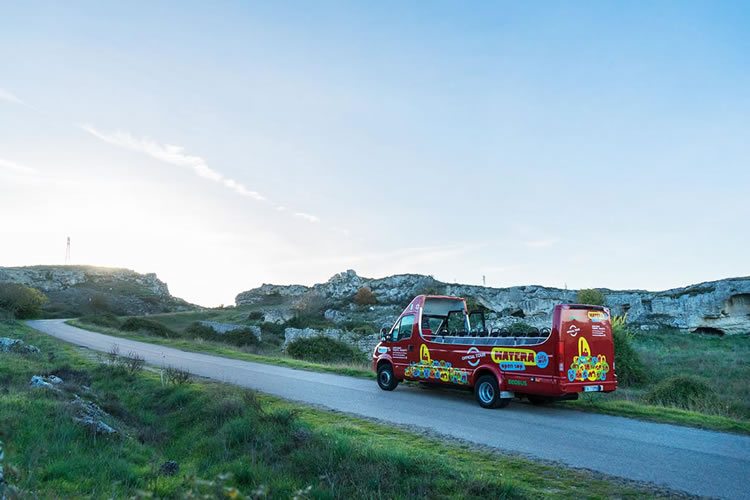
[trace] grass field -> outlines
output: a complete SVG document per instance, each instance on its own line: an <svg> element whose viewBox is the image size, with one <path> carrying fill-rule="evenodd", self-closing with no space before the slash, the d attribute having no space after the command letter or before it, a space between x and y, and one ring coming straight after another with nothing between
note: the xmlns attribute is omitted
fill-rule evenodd
<svg viewBox="0 0 750 500"><path fill-rule="evenodd" d="M720 337L665 330L659 331L639 332L632 336L631 344L643 361L648 375L648 381L640 386L622 387L610 394L585 395L579 401L556 403L556 407L602 413L723 431L750 434L750 385L745 382L750 379L750 364L746 361L750 355L750 335ZM297 368L363 377L373 377L366 364L335 364L313 363L288 358L278 349L272 348L261 355L224 344L193 339L167 339L140 332L133 333L94 326L74 320L72 324L105 333L182 349ZM684 408L647 404L643 402L653 386L664 380L680 375L690 375L706 382L716 395L705 403ZM195 313L175 313L148 317L180 331L194 321ZM227 321L231 314L246 316L248 311L237 312L230 309L218 312L224 315L222 321Z"/></svg>
<svg viewBox="0 0 750 500"><path fill-rule="evenodd" d="M616 498L652 496L660 492L574 470L534 462L521 458L480 452L387 426L284 402L231 386L194 380L181 384L164 383L158 372L127 369L36 332L22 324L0 322L0 336L20 338L42 349L38 354L0 354L0 435L4 448L5 479L22 497L159 498L292 498L444 498L451 497L466 498ZM76 393L107 411L106 422L119 431L115 435L97 435L74 421L71 400ZM37 374L61 376L64 380L60 390L30 388L28 379Z"/></svg>

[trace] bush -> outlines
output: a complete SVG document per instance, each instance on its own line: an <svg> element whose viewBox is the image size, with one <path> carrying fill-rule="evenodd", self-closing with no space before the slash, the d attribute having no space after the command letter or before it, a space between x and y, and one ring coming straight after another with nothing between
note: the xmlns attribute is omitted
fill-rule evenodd
<svg viewBox="0 0 750 500"><path fill-rule="evenodd" d="M527 335L536 334L540 331L538 329L524 322L517 322L510 325L507 330L513 335L518 336L522 336Z"/></svg>
<svg viewBox="0 0 750 500"><path fill-rule="evenodd" d="M256 311L249 313L247 318L251 321L260 321L264 319L264 313L260 311Z"/></svg>
<svg viewBox="0 0 750 500"><path fill-rule="evenodd" d="M612 326L612 331L614 344L616 371L618 383L623 386L628 386L642 384L648 380L648 373L638 353L632 346L632 340L633 334L626 327L623 321L615 319Z"/></svg>
<svg viewBox="0 0 750 500"><path fill-rule="evenodd" d="M576 302L580 304L596 305L603 306L605 301L605 297L601 291L596 289L582 289L577 292L576 298Z"/></svg>
<svg viewBox="0 0 750 500"><path fill-rule="evenodd" d="M80 318L80 321L86 323L104 327L113 328L119 328L121 323L119 318L113 314L109 313L103 313L101 314L96 314L84 316Z"/></svg>
<svg viewBox="0 0 750 500"><path fill-rule="evenodd" d="M171 338L176 336L176 333L164 325L156 321L145 318L137 317L130 317L120 327L121 330L126 331L142 331L154 335L167 338Z"/></svg>
<svg viewBox="0 0 750 500"><path fill-rule="evenodd" d="M258 338L250 328L242 328L222 333L218 333L211 327L198 322L194 322L186 328L185 333L191 337L195 338L199 338L210 341L221 342L241 347L251 345L257 346L260 342Z"/></svg>
<svg viewBox="0 0 750 500"><path fill-rule="evenodd" d="M10 315L18 319L26 319L35 317L39 315L41 307L47 300L46 296L37 289L14 283L0 283L0 309L4 309L8 311Z"/></svg>
<svg viewBox="0 0 750 500"><path fill-rule="evenodd" d="M356 348L338 340L322 336L302 338L293 341L288 344L286 351L293 358L317 362L361 362L365 361L365 355Z"/></svg>
<svg viewBox="0 0 750 500"><path fill-rule="evenodd" d="M377 303L377 299L375 295L369 287L360 287L354 296L353 301L356 305L364 306L373 305Z"/></svg>
<svg viewBox="0 0 750 500"><path fill-rule="evenodd" d="M188 371L175 367L169 366L163 370L164 377L168 383L175 385L182 385L188 383L191 379L191 375Z"/></svg>
<svg viewBox="0 0 750 500"><path fill-rule="evenodd" d="M720 400L711 387L702 380L693 376L682 375L665 379L653 387L644 397L644 401L650 404L675 407L688 410L701 411L720 406Z"/></svg>
<svg viewBox="0 0 750 500"><path fill-rule="evenodd" d="M128 355L121 359L122 364L129 375L134 376L142 370L145 365L145 359L138 354L134 352L128 353Z"/></svg>
<svg viewBox="0 0 750 500"><path fill-rule="evenodd" d="M221 341L238 346L259 346L260 340L250 328L242 328L240 329L236 329L222 334L216 333L217 337L213 340Z"/></svg>
<svg viewBox="0 0 750 500"><path fill-rule="evenodd" d="M262 334L265 336L284 337L285 325L283 324L268 322L263 322L260 326Z"/></svg>

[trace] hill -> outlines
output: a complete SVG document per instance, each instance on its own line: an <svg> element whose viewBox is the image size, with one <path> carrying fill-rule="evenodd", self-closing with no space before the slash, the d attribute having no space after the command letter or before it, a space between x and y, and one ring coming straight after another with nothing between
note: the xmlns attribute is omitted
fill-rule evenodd
<svg viewBox="0 0 750 500"><path fill-rule="evenodd" d="M142 274L126 269L88 266L51 266L42 265L23 267L0 267L0 283L7 282L22 284L40 290L47 296L48 300L43 307L43 315L50 317L71 317L94 313L108 312L120 315L136 315L193 310L195 306L170 294L167 284L163 282L153 273Z"/></svg>

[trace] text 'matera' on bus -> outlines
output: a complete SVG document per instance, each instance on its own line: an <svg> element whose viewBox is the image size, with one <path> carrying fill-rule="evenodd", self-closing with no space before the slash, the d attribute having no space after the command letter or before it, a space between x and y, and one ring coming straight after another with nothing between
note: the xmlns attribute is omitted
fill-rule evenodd
<svg viewBox="0 0 750 500"><path fill-rule="evenodd" d="M418 295L406 308L390 330L383 329L380 343L375 348L372 362L380 389L391 391L403 380L459 386L473 389L477 402L484 408L504 407L514 398L526 398L536 405L557 400L577 399L580 392L610 392L616 389L614 349L609 310L602 306L567 304L554 307L552 326L526 336L512 336L507 331L487 329L483 312L468 313L465 300L457 297Z"/></svg>

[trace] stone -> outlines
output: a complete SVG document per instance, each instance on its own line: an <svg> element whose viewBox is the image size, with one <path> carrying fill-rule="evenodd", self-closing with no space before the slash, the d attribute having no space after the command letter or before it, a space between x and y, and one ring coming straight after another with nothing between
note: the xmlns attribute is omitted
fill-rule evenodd
<svg viewBox="0 0 750 500"><path fill-rule="evenodd" d="M34 388L42 388L55 389L54 384L44 377L39 375L35 375L31 377L30 386Z"/></svg>
<svg viewBox="0 0 750 500"><path fill-rule="evenodd" d="M83 399L76 395L73 400L68 404L74 412L73 420L81 424L96 434L110 435L119 432L114 428L105 422L105 418L111 418L111 416L94 403Z"/></svg>
<svg viewBox="0 0 750 500"><path fill-rule="evenodd" d="M27 344L22 340L4 337L0 337L0 352L5 353L36 354L40 352L40 349L33 345Z"/></svg>

